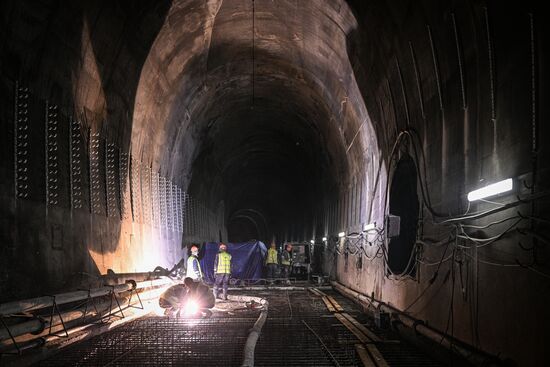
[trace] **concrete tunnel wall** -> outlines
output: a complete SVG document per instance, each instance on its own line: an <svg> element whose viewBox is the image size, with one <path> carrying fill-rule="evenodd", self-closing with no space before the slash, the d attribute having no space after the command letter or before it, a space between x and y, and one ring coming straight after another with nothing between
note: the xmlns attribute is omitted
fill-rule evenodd
<svg viewBox="0 0 550 367"><path fill-rule="evenodd" d="M479 1L432 2L334 1L195 1L61 3L4 2L2 8L1 78L2 100L2 223L0 269L0 299L13 299L79 285L91 273L149 271L156 265L171 266L183 255L183 243L255 236L264 241L304 241L360 231L366 223L384 224L386 196L399 157L411 156L420 172L417 197L420 203L418 262L409 274L388 274L387 256L379 256L387 244L371 236L360 258L350 253L350 241L330 242L324 248L324 271L350 287L383 300L471 344L524 365L541 365L545 330L550 326L543 310L550 296L544 222L523 220L518 223L526 231L512 231L493 244L476 249L469 240L453 239L457 227L434 224L429 208L446 216L467 211L466 192L509 176L517 179L521 186L498 202L508 202L548 187L548 150L542 137L548 136L544 101L547 96L545 26L529 3L514 7ZM76 207L70 184L68 144L59 141L59 198L46 201L45 166L44 119L45 101L59 106L62 116L75 116L81 143L81 202ZM28 197L16 196L14 141L22 142L14 126L15 82L31 91L29 177ZM198 215L190 222L172 218L173 226L159 225L153 218L170 211L152 177L192 196ZM547 219L548 201L544 198L532 206L527 203L475 222L480 226L507 220L487 228L473 228L477 237L492 237L507 229L517 212ZM128 156L127 174L116 173L115 185L109 179L110 148ZM471 204L470 213L494 207L493 203ZM87 133L99 139L100 147L95 157ZM68 120L58 135L69 137ZM410 130L413 139L398 134ZM206 220L209 228L195 228ZM399 135L396 154L390 156Z"/></svg>
<svg viewBox="0 0 550 367"><path fill-rule="evenodd" d="M172 266L181 256L181 233L144 221L135 194L141 198L141 190L130 190L130 176L140 186L140 177L148 167L135 155L129 158L133 106L142 66L158 30L162 25L169 3L157 2L126 10L124 5L93 2L74 3L48 2L39 5L31 2L8 2L2 4L2 95L6 96L2 110L2 209L1 299L14 299L71 288L92 282L109 269L119 272L152 271L155 266ZM47 102L59 106L57 133L49 142L57 144L58 178L57 199L46 202L46 152L44 114ZM20 88L29 90L28 140L22 130L16 131L14 98L19 94L15 89L16 81ZM19 164L21 183L28 179L27 189L15 191L14 183L16 157ZM71 147L78 150L76 155L69 151L69 137L74 137ZM14 151L14 141L21 144L18 157ZM25 128L24 123L19 121L18 129ZM78 123L70 125L70 118ZM24 150L23 144L28 144L28 150Z"/></svg>

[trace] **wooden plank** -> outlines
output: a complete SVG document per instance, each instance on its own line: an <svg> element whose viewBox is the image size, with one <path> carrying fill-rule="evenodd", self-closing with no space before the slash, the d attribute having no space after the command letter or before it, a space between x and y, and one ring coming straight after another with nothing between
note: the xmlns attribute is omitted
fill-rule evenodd
<svg viewBox="0 0 550 367"><path fill-rule="evenodd" d="M327 296L328 299L333 305L336 310L336 311L341 312L343 311L343 309L332 296Z"/></svg>
<svg viewBox="0 0 550 367"><path fill-rule="evenodd" d="M345 317L356 327L373 341L376 342L380 342L381 340L379 337L366 327L360 323L354 318L350 315L346 313L341 314Z"/></svg>
<svg viewBox="0 0 550 367"><path fill-rule="evenodd" d="M336 310L332 304L325 295L324 297L323 295L322 299L325 304L327 308L330 312L336 312Z"/></svg>
<svg viewBox="0 0 550 367"><path fill-rule="evenodd" d="M310 292L318 296L322 296L324 295L320 293L320 291L315 288L308 288Z"/></svg>
<svg viewBox="0 0 550 367"><path fill-rule="evenodd" d="M365 343L370 343L371 341L369 338L358 329L347 319L339 313L335 313L336 318L343 324L351 332L362 342Z"/></svg>
<svg viewBox="0 0 550 367"><path fill-rule="evenodd" d="M387 363L382 355L376 346L377 345L371 344L367 344L366 347L368 350L370 354L376 363L377 367L389 367L389 364Z"/></svg>
<svg viewBox="0 0 550 367"><path fill-rule="evenodd" d="M314 291L317 295L322 296L326 296L326 294L320 290L316 288L313 288Z"/></svg>
<svg viewBox="0 0 550 367"><path fill-rule="evenodd" d="M372 358L367 351L364 345L360 344L355 344L355 348L358 355L363 365L363 367L376 367L376 365Z"/></svg>

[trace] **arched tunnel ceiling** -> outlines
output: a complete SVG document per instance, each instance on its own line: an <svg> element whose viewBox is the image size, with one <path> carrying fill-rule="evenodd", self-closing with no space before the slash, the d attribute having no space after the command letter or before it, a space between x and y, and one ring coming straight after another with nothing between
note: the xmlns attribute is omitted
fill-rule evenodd
<svg viewBox="0 0 550 367"><path fill-rule="evenodd" d="M224 201L227 219L241 210L251 209L262 213L276 227L281 228L307 213L312 216L316 200L336 193L346 183L353 171L361 171L365 146L376 147L365 106L357 87L347 52L349 34L358 24L345 1L311 1L305 2L248 0L206 1L174 1L145 64L137 92L132 135L132 152L167 174L212 208ZM360 138L354 141L361 129Z"/></svg>

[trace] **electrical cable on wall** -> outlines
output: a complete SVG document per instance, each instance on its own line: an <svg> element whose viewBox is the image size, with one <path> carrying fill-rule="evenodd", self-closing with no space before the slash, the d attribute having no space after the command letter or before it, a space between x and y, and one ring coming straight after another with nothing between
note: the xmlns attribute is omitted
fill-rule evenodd
<svg viewBox="0 0 550 367"><path fill-rule="evenodd" d="M447 228L447 240L434 241L429 239L417 238L408 259L404 272L400 274L393 273L388 263L387 241L384 228L356 233L350 233L345 236L344 249L343 253L336 244L332 250L332 255L350 254L354 256L363 256L371 262L377 259L382 259L385 269L386 277L393 280L400 281L407 280L418 263L428 267L437 266L437 271L431 276L429 284L414 303L424 296L435 280L442 264L451 261L453 265L456 261L456 251L482 248L494 244L511 232L518 230L517 226L525 218L520 213L482 225L464 223L470 220L474 220L497 213L523 203L523 199L518 198L518 202L505 204L487 200L482 201L497 207L472 213L470 211L472 202L468 201L466 210L454 215L446 215L434 210L427 186L426 160L422 146L420 137L416 131L409 129L399 133L394 142L388 161L388 172L391 172L395 154L405 144L412 149L417 177L420 183L420 190L423 205L431 215L431 222L435 225ZM497 234L486 238L480 238L467 233L466 229L484 230L512 220L516 220L509 227ZM443 255L439 261L435 261L424 258L422 246L431 247L446 246ZM387 216L389 186L391 182L388 178L384 192L384 204L383 213ZM365 247L365 242L376 249L374 255L369 255ZM472 256L465 252L460 261L459 267L461 273L463 264L468 261L465 256ZM444 257L452 241L453 243L453 255ZM529 265L524 267L546 277L550 276L533 268ZM377 234L372 241L365 241L365 236L369 234ZM497 265L497 263L479 260L481 264ZM461 288L464 297L466 290L463 284ZM521 266L517 264L506 264L515 267ZM532 201L535 197L529 197L527 201ZM540 217L540 221L550 222ZM360 239L353 242L348 241L351 239ZM382 167L378 168L379 174ZM544 192L538 195L546 195Z"/></svg>

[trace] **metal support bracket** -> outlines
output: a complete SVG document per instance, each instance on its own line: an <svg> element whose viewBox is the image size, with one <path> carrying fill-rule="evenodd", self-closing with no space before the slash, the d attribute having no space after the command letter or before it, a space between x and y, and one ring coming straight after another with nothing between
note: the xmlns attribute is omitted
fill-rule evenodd
<svg viewBox="0 0 550 367"><path fill-rule="evenodd" d="M49 326L49 330L48 334L51 336L57 336L61 337L63 335L60 335L52 333L53 319L55 312L58 316L61 322L65 336L63 337L69 337L69 335L63 319L60 311L58 306L56 302L56 296L54 295L49 295L47 296L52 298L52 308L50 314Z"/></svg>
<svg viewBox="0 0 550 367"><path fill-rule="evenodd" d="M128 302L128 307L130 307L144 310L144 306L140 297L139 292L137 292L137 288L136 290L137 285L135 281L131 280L126 282L132 285L132 289L130 290L130 294ZM139 300L140 306L133 306L131 303L132 298L133 294L135 294Z"/></svg>
<svg viewBox="0 0 550 367"><path fill-rule="evenodd" d="M4 352L0 351L0 355L4 354L15 355L19 355L21 354L21 350L9 328L4 319L4 316L0 315L0 320L2 325L6 330L7 331L10 338L17 351L18 352Z"/></svg>
<svg viewBox="0 0 550 367"><path fill-rule="evenodd" d="M86 300L83 318L86 318L90 302L91 302L96 313L96 315L100 316L99 315L99 312L96 305L95 299L92 297L91 296L91 289L80 289L78 290L87 291L88 294Z"/></svg>
<svg viewBox="0 0 550 367"><path fill-rule="evenodd" d="M114 291L115 286L112 285L108 285L108 287L111 287L111 291L109 292L110 298L109 313L104 317L108 317L109 319L114 316L121 318L125 318L122 308ZM113 312L113 300L115 301L118 307L118 311ZM120 312L121 316L117 315L118 312Z"/></svg>

